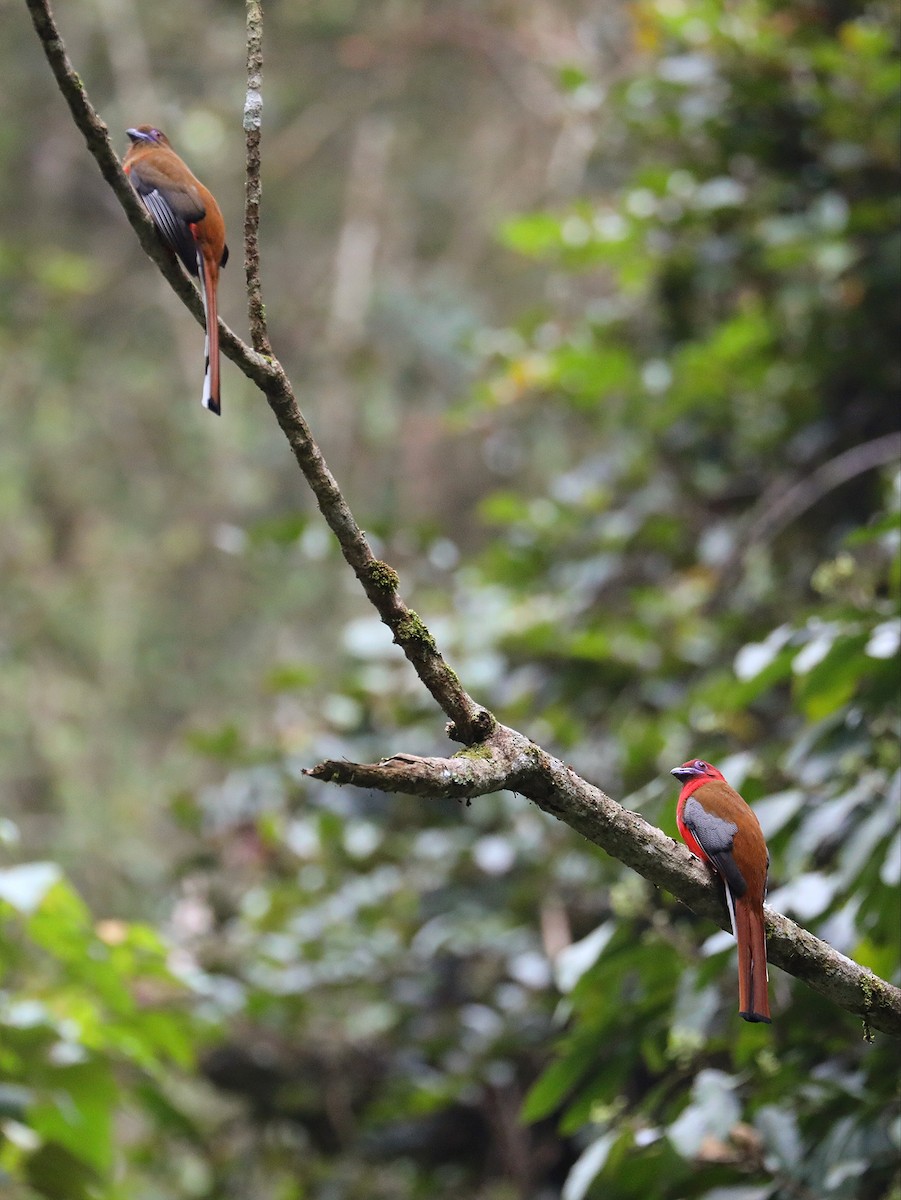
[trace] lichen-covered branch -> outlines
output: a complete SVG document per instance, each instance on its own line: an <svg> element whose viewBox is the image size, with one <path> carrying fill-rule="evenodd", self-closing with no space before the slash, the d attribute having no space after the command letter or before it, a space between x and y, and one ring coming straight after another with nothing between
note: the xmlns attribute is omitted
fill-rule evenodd
<svg viewBox="0 0 901 1200"><path fill-rule="evenodd" d="M247 87L243 121L245 133L246 166L244 237L244 259L251 341L255 350L268 356L272 354L261 288L258 239L261 199L261 145L263 101L262 96L262 8L260 0L247 0Z"/></svg>
<svg viewBox="0 0 901 1200"><path fill-rule="evenodd" d="M517 731L498 724L481 745L470 747L449 758L421 757L400 753L373 765L340 761L325 761L307 772L310 778L436 799L469 799L503 789L519 792L658 887L665 889L694 911L727 929L731 927L720 887L707 869L685 848L636 813L626 809ZM861 1017L870 1028L901 1037L901 990L872 974L781 914L766 910L769 961L799 979L837 1005Z"/></svg>

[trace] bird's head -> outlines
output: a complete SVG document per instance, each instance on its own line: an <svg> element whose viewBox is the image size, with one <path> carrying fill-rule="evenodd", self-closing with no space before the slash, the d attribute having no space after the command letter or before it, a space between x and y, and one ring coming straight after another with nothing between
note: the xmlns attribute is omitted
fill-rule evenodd
<svg viewBox="0 0 901 1200"><path fill-rule="evenodd" d="M694 780L704 781L713 780L724 781L724 777L720 771L705 760L696 759L690 760L676 768L672 769L670 773L677 779L684 784Z"/></svg>
<svg viewBox="0 0 901 1200"><path fill-rule="evenodd" d="M138 144L142 143L155 144L170 147L170 142L164 133L155 127L148 125L139 125L141 126L129 128L126 131L128 137L133 144Z"/></svg>

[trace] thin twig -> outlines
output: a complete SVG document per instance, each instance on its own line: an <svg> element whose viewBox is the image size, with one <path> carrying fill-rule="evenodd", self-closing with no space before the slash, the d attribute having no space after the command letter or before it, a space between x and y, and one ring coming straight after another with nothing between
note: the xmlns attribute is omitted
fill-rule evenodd
<svg viewBox="0 0 901 1200"><path fill-rule="evenodd" d="M248 312L252 345L260 353L271 357L271 351L260 277L259 230L261 195L261 141L263 104L262 93L263 56L262 51L262 0L247 0L247 87L243 120L246 143L246 171L244 237L245 254L244 259L248 301Z"/></svg>

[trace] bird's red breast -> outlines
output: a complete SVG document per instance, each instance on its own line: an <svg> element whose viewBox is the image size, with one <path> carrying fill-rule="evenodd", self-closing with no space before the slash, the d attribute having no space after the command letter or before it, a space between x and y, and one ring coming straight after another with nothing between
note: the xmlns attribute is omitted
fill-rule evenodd
<svg viewBox="0 0 901 1200"><path fill-rule="evenodd" d="M762 904L765 893L769 857L765 841L757 816L737 791L727 783L719 770L703 760L691 760L672 772L683 784L677 806L677 822L681 834L690 850L698 857L711 863L730 884L737 896L747 893Z"/></svg>

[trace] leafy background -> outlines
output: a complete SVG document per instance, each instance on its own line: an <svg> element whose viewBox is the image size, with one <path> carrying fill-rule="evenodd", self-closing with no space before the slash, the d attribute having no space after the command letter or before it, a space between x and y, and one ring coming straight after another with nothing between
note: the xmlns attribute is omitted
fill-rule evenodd
<svg viewBox="0 0 901 1200"><path fill-rule="evenodd" d="M0 1182L12 1199L452 1200L867 1198L900 1196L896 1048L774 968L772 1028L737 1020L732 942L511 794L464 807L315 786L300 771L322 757L446 752L440 719L344 570L258 396L226 365L222 422L207 421L196 401L201 336L141 255L68 120L21 8L7 6L0 178L0 395ZM429 3L320 2L267 13L264 278L274 341L353 508L476 698L673 834L671 766L696 753L714 759L757 810L769 840L772 904L884 977L898 981L901 860L898 712L899 471L883 440L897 429L899 281L897 5L885 3ZM136 7L76 0L58 13L73 59L113 131L147 118L161 124L221 200L237 251L240 225L243 11L232 3ZM242 328L240 270L223 283L224 316Z"/></svg>

